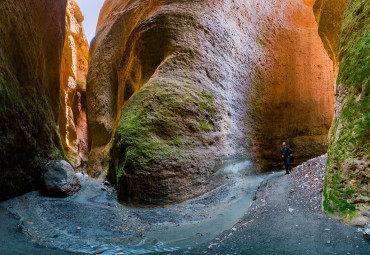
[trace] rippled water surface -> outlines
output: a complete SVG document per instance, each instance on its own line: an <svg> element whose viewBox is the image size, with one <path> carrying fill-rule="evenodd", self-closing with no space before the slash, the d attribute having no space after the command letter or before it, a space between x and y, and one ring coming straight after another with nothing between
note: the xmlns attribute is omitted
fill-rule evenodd
<svg viewBox="0 0 370 255"><path fill-rule="evenodd" d="M37 192L32 192L14 199L4 202L0 206L10 206L21 218L21 224L25 232L38 243L44 246L55 247L67 251L106 254L143 254L155 251L171 251L181 248L185 248L206 242L225 230L231 228L245 213L251 203L251 199L264 176L238 177L231 178L223 185L200 198L184 203L163 208L152 208L148 209L127 207L117 203L115 191L90 178L80 175L84 187L74 196L64 199L59 199L40 197Z"/></svg>

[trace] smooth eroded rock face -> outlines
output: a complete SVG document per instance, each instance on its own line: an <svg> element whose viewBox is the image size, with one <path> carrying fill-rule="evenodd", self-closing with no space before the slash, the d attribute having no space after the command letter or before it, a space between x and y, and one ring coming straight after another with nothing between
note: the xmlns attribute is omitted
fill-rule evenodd
<svg viewBox="0 0 370 255"><path fill-rule="evenodd" d="M58 123L60 135L65 153L71 163L77 170L81 170L87 167L88 153L89 153L86 108L86 77L88 69L89 50L87 41L82 24L84 17L79 7L74 0L69 0L67 4L66 17L66 31L61 70L60 111Z"/></svg>
<svg viewBox="0 0 370 255"><path fill-rule="evenodd" d="M36 188L40 183L42 164L45 160L63 158L62 147L57 128L57 122L59 107L60 70L64 38L66 0L9 0L0 2L0 136L0 200L5 199Z"/></svg>
<svg viewBox="0 0 370 255"><path fill-rule="evenodd" d="M335 0L337 1L329 0L316 0L313 7L316 19L319 26L319 34L321 38L325 48L334 64L334 68L337 70L339 66L339 58L338 53L340 38L340 30L342 22L344 12L346 8L347 0Z"/></svg>
<svg viewBox="0 0 370 255"><path fill-rule="evenodd" d="M64 160L52 160L47 163L45 167L45 172L43 175L43 179L44 183L42 189L42 193L45 195L55 197L65 197L70 196L74 194L80 190L81 184L73 168L69 163Z"/></svg>
<svg viewBox="0 0 370 255"><path fill-rule="evenodd" d="M291 1L277 11L278 22L271 22L270 29L265 29L260 43L264 45L263 61L258 67L260 79L259 89L256 96L256 106L250 106L255 112L252 116L255 127L256 141L255 145L261 168L278 168L277 163L280 158L279 149L284 140L293 150L298 163L326 153L329 141L328 134L334 113L334 89L335 73L333 69L333 63L326 52L318 32L318 26L312 8L314 1Z"/></svg>
<svg viewBox="0 0 370 255"><path fill-rule="evenodd" d="M365 0L349 0L344 15L341 30L339 57L339 72L337 83L335 114L328 153L328 160L323 204L326 211L347 221L357 222L356 218L363 222L363 217L358 215L369 210L369 202L360 198L364 196L368 198L370 194L369 186L370 172L370 135L369 131L370 121L370 102L369 98L370 86L370 39L369 35L370 27L370 2ZM329 6L337 5L337 1L327 1ZM324 9L323 12L330 12L332 9ZM333 33L338 33L339 26Z"/></svg>
<svg viewBox="0 0 370 255"><path fill-rule="evenodd" d="M334 77L332 63L321 42L312 8L314 1L282 1L278 0L224 1L175 1L155 0L147 1L107 0L101 10L96 36L91 47L91 63L87 79L88 122L92 145L89 164L89 174L96 177L108 175L109 180L118 185L119 198L126 203L155 205L177 202L192 198L212 188L212 175L229 159L250 160L251 170L280 163L279 147L282 140L287 140L298 148L297 161L325 152L327 144L326 136L333 116L333 87Z"/></svg>

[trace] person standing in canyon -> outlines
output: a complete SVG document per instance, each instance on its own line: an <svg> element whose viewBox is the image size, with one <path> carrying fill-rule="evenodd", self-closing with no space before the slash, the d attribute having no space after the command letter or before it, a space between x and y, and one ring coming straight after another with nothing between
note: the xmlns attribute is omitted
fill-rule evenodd
<svg viewBox="0 0 370 255"><path fill-rule="evenodd" d="M283 157L286 173L286 174L290 174L292 168L291 167L291 155L293 152L293 150L286 146L286 142L284 142L282 143L281 154L282 159Z"/></svg>

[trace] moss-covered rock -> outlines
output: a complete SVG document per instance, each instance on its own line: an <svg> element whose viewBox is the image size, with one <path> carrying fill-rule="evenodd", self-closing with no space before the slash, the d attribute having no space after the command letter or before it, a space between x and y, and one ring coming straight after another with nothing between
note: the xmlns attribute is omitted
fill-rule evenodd
<svg viewBox="0 0 370 255"><path fill-rule="evenodd" d="M189 164L195 164L196 157L201 155L194 157L194 150L202 141L202 137L190 139L195 133L204 129L201 125L194 127L188 124L190 119L194 119L200 122L210 113L201 106L207 101L202 96L207 92L203 91L196 94L196 88L171 79L156 78L150 81L145 87L140 90L123 106L122 113L115 135L111 152L110 166L108 176L111 182L118 184L118 193L120 200L128 204L159 205L191 198L197 195L199 190L203 190L202 184L207 182L208 175L198 169L196 173L189 171ZM206 93L213 101L212 94ZM212 111L214 117L216 112ZM192 156L193 160L189 161Z"/></svg>
<svg viewBox="0 0 370 255"><path fill-rule="evenodd" d="M335 118L332 129L331 138L328 154L328 160L326 176L326 181L324 193L324 209L329 213L348 221L357 216L359 212L369 207L369 203L353 203L351 199L359 194L369 197L370 161L370 102L369 98L370 86L370 1L362 0L349 0L347 6L342 25L339 56L340 64L339 75L337 81L337 97Z"/></svg>
<svg viewBox="0 0 370 255"><path fill-rule="evenodd" d="M136 1L112 0L105 2L100 14L96 36L92 43L91 50L92 57L87 79L88 122L92 149L90 154L89 175L95 177L104 177L109 163L108 178L117 184L119 197L124 202L134 204L159 204L179 202L201 194L210 188L217 165L225 164L226 160L239 158L252 161L251 168L256 169L255 163L266 157L271 164L282 163L278 151L282 136L299 137L298 141L301 145L299 158L325 153L327 146L327 135L333 115L333 82L332 64L315 29L317 25L311 7L295 0L283 1L258 0L244 1L214 1L210 0L192 1L176 0L170 1L162 0ZM289 97L285 95L286 90L290 92ZM325 106L332 107L323 112Z"/></svg>

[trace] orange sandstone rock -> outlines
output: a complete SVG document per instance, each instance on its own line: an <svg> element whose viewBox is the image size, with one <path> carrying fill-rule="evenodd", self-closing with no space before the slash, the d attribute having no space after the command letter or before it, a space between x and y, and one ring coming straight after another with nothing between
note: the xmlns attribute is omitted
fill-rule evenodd
<svg viewBox="0 0 370 255"><path fill-rule="evenodd" d="M333 70L333 64L324 47L318 32L318 26L312 8L314 1L302 1L305 5L301 4L297 1L290 1L279 4L279 14L282 18L277 22L273 22L269 25L274 29L267 29L263 42L265 46L264 62L258 67L261 74L261 85L259 114L256 118L259 127L256 131L257 139L257 154L262 168L275 167L280 158L279 149L283 140L287 142L294 150L296 159L300 162L325 153L329 142L328 135L334 113L334 85L336 74Z"/></svg>
<svg viewBox="0 0 370 255"><path fill-rule="evenodd" d="M319 24L319 34L321 38L325 48L333 62L335 70L338 71L339 63L339 58L338 56L339 50L340 34L342 21L344 12L347 4L347 0L340 0L336 1L328 0L316 0L314 7L313 6L315 16L318 24Z"/></svg>
<svg viewBox="0 0 370 255"><path fill-rule="evenodd" d="M88 122L92 148L90 153L89 172L92 176L105 178L106 173L111 181L117 184L119 197L122 201L132 204L158 205L183 201L197 196L213 187L215 174L220 173L228 160L243 160L249 171L257 170L257 166L270 166L280 162L279 147L281 140L288 140L299 149L298 161L323 152L327 145L327 135L333 115L333 89L334 75L331 61L321 42L312 8L314 1L281 0L221 1L177 1L154 0L149 1L107 0L101 11L96 36L92 43L91 62L87 80L87 90Z"/></svg>
<svg viewBox="0 0 370 255"><path fill-rule="evenodd" d="M64 150L69 160L74 167L80 170L87 167L88 151L89 153L87 133L86 102L86 77L88 69L88 64L89 52L88 43L82 25L84 18L79 7L74 0L69 0L67 5L66 16L66 33L62 61L61 76L60 80L61 84L61 89L59 123L59 128L61 139L63 143Z"/></svg>

